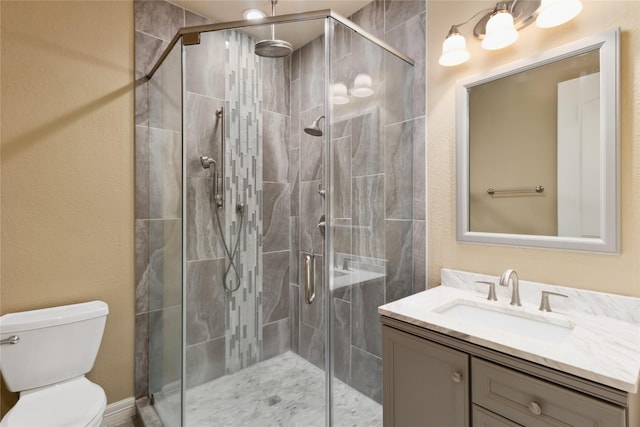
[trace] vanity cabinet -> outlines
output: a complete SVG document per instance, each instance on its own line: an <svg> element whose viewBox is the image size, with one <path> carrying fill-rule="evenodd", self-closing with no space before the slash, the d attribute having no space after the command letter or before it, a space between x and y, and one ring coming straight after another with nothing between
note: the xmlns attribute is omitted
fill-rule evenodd
<svg viewBox="0 0 640 427"><path fill-rule="evenodd" d="M561 426L590 427L627 427L627 393L584 380L507 355L383 316L383 413L385 427L463 427L538 427Z"/></svg>

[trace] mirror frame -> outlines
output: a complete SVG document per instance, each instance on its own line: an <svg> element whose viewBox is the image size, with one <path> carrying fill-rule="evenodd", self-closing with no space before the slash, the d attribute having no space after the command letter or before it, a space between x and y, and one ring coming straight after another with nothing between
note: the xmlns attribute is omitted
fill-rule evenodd
<svg viewBox="0 0 640 427"><path fill-rule="evenodd" d="M529 58L517 61L458 81L456 85L457 207L456 237L458 241L590 252L620 253L620 238L619 133L620 29L617 28L534 55ZM481 232L470 231L469 202L469 88L588 52L599 49L600 57L600 146L602 171L601 176L601 238L585 238Z"/></svg>

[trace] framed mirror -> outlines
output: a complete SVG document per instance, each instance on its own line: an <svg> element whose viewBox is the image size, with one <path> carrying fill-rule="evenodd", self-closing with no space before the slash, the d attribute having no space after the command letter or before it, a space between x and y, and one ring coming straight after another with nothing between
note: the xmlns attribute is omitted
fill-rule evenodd
<svg viewBox="0 0 640 427"><path fill-rule="evenodd" d="M458 81L456 91L457 197L457 237L459 241L599 252L619 253L619 29L615 29Z"/></svg>

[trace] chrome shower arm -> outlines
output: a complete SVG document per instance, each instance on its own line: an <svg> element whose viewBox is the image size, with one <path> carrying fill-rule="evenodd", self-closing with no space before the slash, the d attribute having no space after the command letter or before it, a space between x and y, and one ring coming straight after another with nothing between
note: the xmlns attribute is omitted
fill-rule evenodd
<svg viewBox="0 0 640 427"><path fill-rule="evenodd" d="M275 17L275 12L277 0L271 0L271 16L274 17ZM274 40L275 40L275 24L271 24L271 39Z"/></svg>

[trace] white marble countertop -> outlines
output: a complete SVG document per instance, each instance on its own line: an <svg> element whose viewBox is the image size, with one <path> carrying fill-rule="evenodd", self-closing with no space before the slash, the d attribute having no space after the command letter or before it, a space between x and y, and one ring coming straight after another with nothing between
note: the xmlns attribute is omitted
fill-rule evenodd
<svg viewBox="0 0 640 427"><path fill-rule="evenodd" d="M640 299L530 282L520 281L522 307L509 306L511 289L498 286L498 277L479 275L451 270L443 270L441 286L383 305L378 310L380 314L523 359L627 392L637 393L640 379ZM445 315L439 312L462 301L467 305L489 308L494 311L510 312L529 319L536 319L556 325L569 325L572 329L569 336L561 342L544 341L513 332L493 329ZM569 298L551 298L552 313L538 311L541 289L568 294ZM476 285L474 280L489 280L495 282L499 301L487 301L487 285Z"/></svg>

